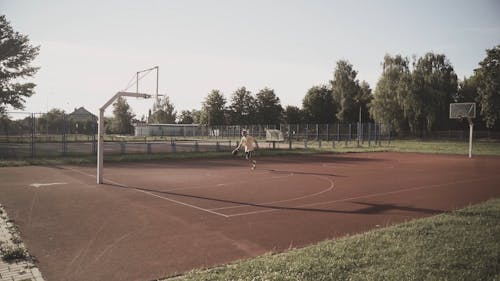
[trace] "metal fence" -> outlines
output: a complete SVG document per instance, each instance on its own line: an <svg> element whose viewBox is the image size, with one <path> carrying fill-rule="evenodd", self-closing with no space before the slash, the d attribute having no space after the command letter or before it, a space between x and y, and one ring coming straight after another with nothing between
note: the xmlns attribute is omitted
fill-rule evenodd
<svg viewBox="0 0 500 281"><path fill-rule="evenodd" d="M105 155L118 154L143 153L152 154L157 153L219 151L230 151L239 141L241 129L245 129L259 140L262 147L285 149L314 147L363 145L364 146L380 145L385 142L389 144L392 139L416 138L409 132L394 133L388 125L374 123L357 123L349 124L335 123L333 124L303 124L257 125L189 126L184 127L176 125L177 129L173 131L164 130L162 134L153 136L111 135L105 135L104 151ZM97 125L95 120L75 119L65 114L50 114L15 112L9 112L8 117L0 117L0 159L13 159L96 155L97 149ZM426 135L427 139L442 139L468 141L468 128L461 130L436 131ZM279 129L284 133L285 141L281 143L265 143L266 129ZM500 131L474 131L474 138L487 138L500 139Z"/></svg>

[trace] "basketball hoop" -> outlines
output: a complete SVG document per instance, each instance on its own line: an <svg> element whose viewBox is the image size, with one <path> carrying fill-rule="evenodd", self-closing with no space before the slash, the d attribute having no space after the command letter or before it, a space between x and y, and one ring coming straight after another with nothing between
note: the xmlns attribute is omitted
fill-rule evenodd
<svg viewBox="0 0 500 281"><path fill-rule="evenodd" d="M97 159L97 184L103 184L103 167L104 145L104 112L106 108L110 105L117 99L121 97L128 97L147 98L151 98L151 95L143 93L137 93L121 91L122 92L118 92L99 109L98 126L98 136Z"/></svg>
<svg viewBox="0 0 500 281"><path fill-rule="evenodd" d="M466 119L468 121L469 125L469 158L471 158L472 154L472 147L473 127L473 123L472 119L475 118L476 114L476 104L474 103L451 103L450 105L449 118L452 119L458 119L462 120Z"/></svg>

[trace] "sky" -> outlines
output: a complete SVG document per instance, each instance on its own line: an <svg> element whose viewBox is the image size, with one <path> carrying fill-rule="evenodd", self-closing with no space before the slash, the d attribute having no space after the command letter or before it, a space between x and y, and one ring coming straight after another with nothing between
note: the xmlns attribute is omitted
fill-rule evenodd
<svg viewBox="0 0 500 281"><path fill-rule="evenodd" d="M357 80L366 80L374 91L381 72L381 62L386 54L419 57L430 51L446 55L460 79L471 74L485 56L486 50L500 44L500 0L377 0L331 1L315 0L203 0L147 0L139 1L117 0L56 1L0 0L0 14L5 14L14 30L28 36L32 44L40 47L40 53L32 64L41 68L34 77L25 81L37 83L36 94L26 100L25 112L45 112L53 108L63 109L68 113L81 106L95 113L117 92L125 89L137 72L155 66L159 66L159 94L168 96L178 112L182 110L200 109L202 102L211 90L219 89L229 102L232 92L243 86L254 94L266 87L274 89L283 106L292 105L301 107L303 97L312 86L330 83L338 60L348 60L358 73ZM137 118L145 115L152 106L153 99L126 98ZM154 94L156 90L156 73L152 72L139 81L139 92ZM107 108L106 115L112 115L112 108Z"/></svg>

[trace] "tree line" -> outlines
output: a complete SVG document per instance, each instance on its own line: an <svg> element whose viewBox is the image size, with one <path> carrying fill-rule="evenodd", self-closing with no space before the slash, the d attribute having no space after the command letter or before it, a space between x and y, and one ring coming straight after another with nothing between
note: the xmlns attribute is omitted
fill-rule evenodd
<svg viewBox="0 0 500 281"><path fill-rule="evenodd" d="M448 118L449 104L453 102L476 102L478 117L475 121L479 127L499 129L498 122L500 115L500 45L486 50L486 56L478 65L471 76L459 80L451 63L445 54L430 52L421 57L413 56L411 59L400 54L394 55L387 54L381 64L382 72L373 91L367 81L359 81L357 77L358 73L348 60L337 60L331 80L319 85L312 86L305 94L300 106L288 105L283 107L280 99L272 88L263 88L254 94L245 87L241 87L229 94L229 99L219 90L215 89L209 92L201 103L201 109L183 110L178 114L168 96L156 101L148 116L137 119L125 99L120 98L113 105L113 117L106 120L107 131L113 133L131 133L133 122L200 124L204 125L259 124L336 123L375 122L389 125L394 132L410 131L415 134L423 134L434 130L447 129L460 124ZM0 113L2 120L8 119L6 108L23 109L26 98L34 94L35 83L20 83L20 79L32 77L39 69L30 65L39 52L39 46L30 46L28 37L13 30L5 16L0 15L0 65L6 66L0 68ZM45 120L51 120L48 112Z"/></svg>
<svg viewBox="0 0 500 281"><path fill-rule="evenodd" d="M375 122L389 125L396 132L409 131L415 134L423 134L436 130L442 130L461 126L459 122L449 119L449 104L456 102L476 102L478 115L475 124L483 128L498 128L498 120L500 116L500 45L486 51L486 55L472 75L459 80L449 59L443 54L428 52L423 56L410 58L399 55L386 55L381 63L382 73L373 92L368 83L357 79L357 72L348 60L339 60L336 64L331 80L324 84L311 87L303 98L301 107L290 105L283 108L279 98L273 89L265 88L259 91L254 95L244 87L239 88L230 94L229 100L218 90L212 90L204 99L200 110L185 110L176 118L174 107L166 96L164 104L168 104L171 120L176 120L180 123L198 123L207 125L260 124L335 123Z"/></svg>

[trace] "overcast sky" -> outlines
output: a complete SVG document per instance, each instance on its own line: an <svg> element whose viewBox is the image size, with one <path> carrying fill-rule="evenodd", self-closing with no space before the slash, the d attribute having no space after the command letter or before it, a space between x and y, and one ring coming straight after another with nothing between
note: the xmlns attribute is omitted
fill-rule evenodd
<svg viewBox="0 0 500 281"><path fill-rule="evenodd" d="M243 85L254 94L265 86L274 89L283 106L290 105L300 106L307 90L313 86L328 83L332 78L336 63L339 59L347 59L358 72L358 79L367 81L373 90L381 73L381 62L385 54L409 56L421 56L430 51L446 54L460 79L471 74L485 56L485 50L500 44L500 0L475 0L363 1L326 1L314 0L292 1L253 0L183 1L130 1L118 0L54 1L0 0L0 13L5 15L15 30L28 36L33 44L42 46L34 65L42 67L32 80L37 84L35 95L27 100L26 111L43 112L53 108L60 108L70 112L76 107L84 106L93 113L118 91L123 90L137 71L158 65L160 69L159 93L168 95L178 111L186 109L199 109L204 98L212 89L220 89L229 101L232 92ZM153 101L127 98L138 118L146 114ZM140 81L140 92L155 93L156 74L152 73ZM109 108L105 115L112 114Z"/></svg>

